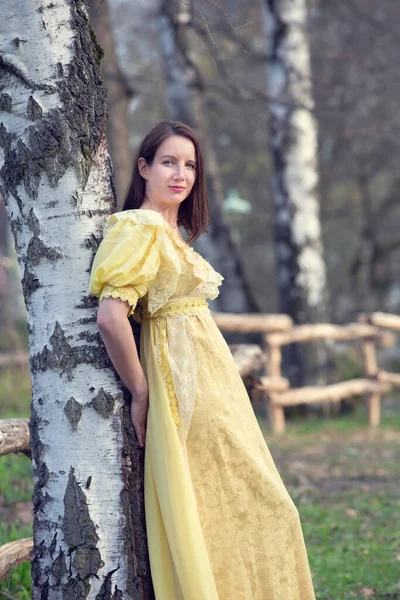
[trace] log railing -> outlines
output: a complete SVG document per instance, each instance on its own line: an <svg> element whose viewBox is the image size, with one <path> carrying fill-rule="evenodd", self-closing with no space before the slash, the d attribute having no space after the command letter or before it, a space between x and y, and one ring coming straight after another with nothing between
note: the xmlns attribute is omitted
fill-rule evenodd
<svg viewBox="0 0 400 600"><path fill-rule="evenodd" d="M252 315L232 315L212 313L219 328L224 331L263 332L264 350L267 356L266 364L267 376L261 376L253 387L266 391L269 420L274 431L281 433L285 430L285 420L284 407L302 404L317 403L330 401L334 402L360 395L367 395L369 424L374 427L380 424L381 395L391 390L393 386L400 386L400 374L387 372L379 368L376 355L376 346L392 346L397 338L393 332L400 332L400 316L378 313L368 315L360 315L357 322L342 326L329 324L312 324L294 327L288 317L281 319L271 315L267 319L262 315L257 315L258 320ZM281 374L282 350L283 345L329 339L342 342L358 342L361 346L364 377L322 386L309 386L298 388L290 388L289 383Z"/></svg>

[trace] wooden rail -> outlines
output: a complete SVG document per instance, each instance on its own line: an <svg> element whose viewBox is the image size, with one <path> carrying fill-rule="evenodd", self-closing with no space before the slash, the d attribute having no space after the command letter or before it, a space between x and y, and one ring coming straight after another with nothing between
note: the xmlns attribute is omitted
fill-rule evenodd
<svg viewBox="0 0 400 600"><path fill-rule="evenodd" d="M391 390L393 386L400 386L400 374L387 372L379 368L376 355L376 347L392 347L396 341L396 332L400 332L400 316L377 312L369 315L362 314L358 317L357 322L342 326L325 323L296 326L275 316L267 320L263 314L258 320L251 315L224 315L212 313L218 326L224 331L257 332L263 333L264 349L268 357L267 364L267 377L261 376L253 388L264 390L267 395L267 407L271 425L274 431L281 433L285 430L285 420L284 407L330 401L335 402L355 396L367 395L368 416L370 425L374 427L380 424L381 396ZM344 342L355 342L360 344L361 348L364 377L324 386L308 386L300 388L290 388L289 383L282 375L281 369L282 357L282 346L294 343L302 343L325 339Z"/></svg>

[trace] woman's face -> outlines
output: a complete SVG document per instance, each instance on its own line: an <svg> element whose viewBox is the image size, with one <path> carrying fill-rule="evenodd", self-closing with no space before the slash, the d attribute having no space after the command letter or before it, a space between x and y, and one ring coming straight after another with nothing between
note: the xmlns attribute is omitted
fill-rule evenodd
<svg viewBox="0 0 400 600"><path fill-rule="evenodd" d="M151 166L146 164L146 160L140 157L138 161L139 171L146 181L146 190L151 198L160 203L179 204L188 197L193 187L196 176L196 160L194 144L186 137L176 135L172 135L163 141L158 148Z"/></svg>

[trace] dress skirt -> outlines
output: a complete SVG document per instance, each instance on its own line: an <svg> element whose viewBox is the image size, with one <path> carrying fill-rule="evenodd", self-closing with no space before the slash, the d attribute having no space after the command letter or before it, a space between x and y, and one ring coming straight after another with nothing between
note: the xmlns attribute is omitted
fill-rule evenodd
<svg viewBox="0 0 400 600"><path fill-rule="evenodd" d="M142 364L149 384L149 403L145 455L145 500L146 522L152 579L157 600L314 600L312 581L298 512L281 479L261 432L246 390L228 346L213 319L205 301L189 299L173 301L151 318L143 318L140 351ZM179 433L182 425L175 412L180 400L185 407L191 405L191 414L183 435ZM194 391L192 402L184 394Z"/></svg>

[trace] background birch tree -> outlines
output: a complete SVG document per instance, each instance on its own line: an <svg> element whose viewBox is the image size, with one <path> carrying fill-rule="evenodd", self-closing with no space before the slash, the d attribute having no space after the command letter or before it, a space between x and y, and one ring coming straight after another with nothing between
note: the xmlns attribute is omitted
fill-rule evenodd
<svg viewBox="0 0 400 600"><path fill-rule="evenodd" d="M134 97L134 92L120 66L115 47L112 17L108 0L88 0L91 23L95 31L97 40L104 52L101 66L107 93L108 105L110 114L107 125L107 139L113 166L113 173L117 196L117 205L120 210L129 184L132 168L133 154L130 147L129 137L128 114L129 101Z"/></svg>
<svg viewBox="0 0 400 600"><path fill-rule="evenodd" d="M110 163L105 139L106 111L105 92L99 68L100 54L88 18L86 4L81 0L44 3L40 0L15 0L11 11L9 2L0 4L0 99L1 111L0 138L0 192L3 196L18 255L28 322L32 395L30 427L34 480L34 557L32 563L33 599L140 599L152 597L144 529L143 498L143 456L136 443L125 405L121 386L108 358L96 325L96 300L87 293L91 261L99 243L105 218L115 210Z"/></svg>
<svg viewBox="0 0 400 600"><path fill-rule="evenodd" d="M204 153L211 212L211 223L208 234L204 235L195 243L199 251L226 277L219 296L213 303L215 309L230 312L248 312L257 311L257 307L245 278L239 253L230 236L229 229L225 221L223 210L224 191L213 141L209 131L204 84L199 65L200 57L194 37L195 34L192 25L194 14L192 3L188 1L162 0L158 19L160 51L163 59L166 84L166 103L168 112L173 120L181 120L195 129L201 142Z"/></svg>
<svg viewBox="0 0 400 600"><path fill-rule="evenodd" d="M307 9L305 0L266 0L266 32L268 44L267 70L270 122L270 143L274 164L273 189L277 283L279 294L279 311L291 316L296 324L329 321L327 283L319 214L317 136L312 90L309 45L307 31ZM293 345L290 363L303 365L297 372L298 383L300 383L305 366L296 347ZM313 359L322 366L326 360L323 344L319 344Z"/></svg>

